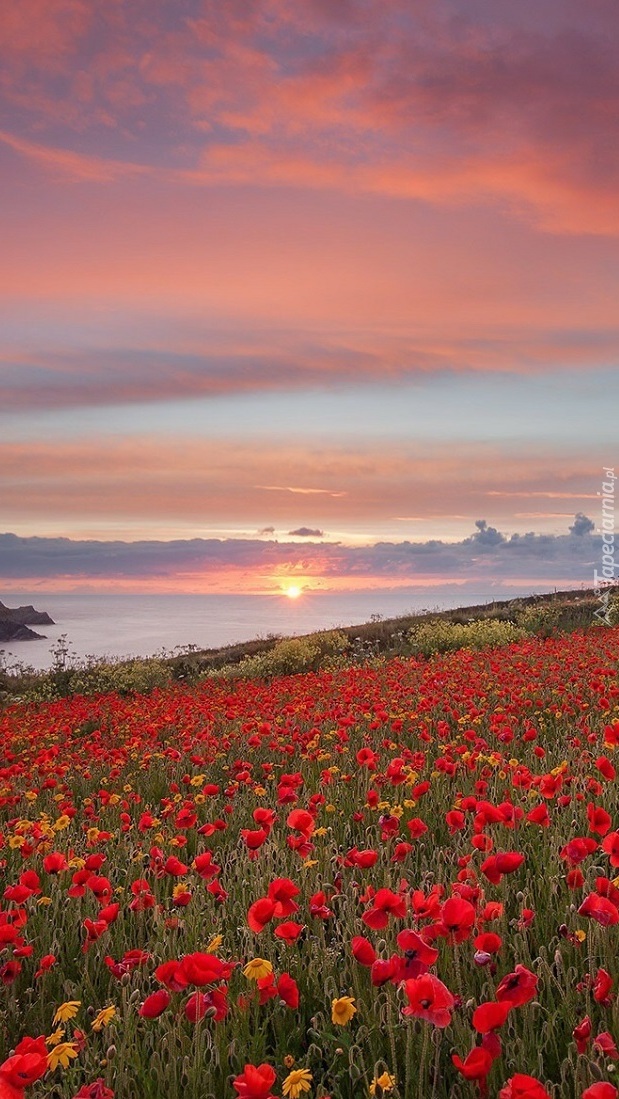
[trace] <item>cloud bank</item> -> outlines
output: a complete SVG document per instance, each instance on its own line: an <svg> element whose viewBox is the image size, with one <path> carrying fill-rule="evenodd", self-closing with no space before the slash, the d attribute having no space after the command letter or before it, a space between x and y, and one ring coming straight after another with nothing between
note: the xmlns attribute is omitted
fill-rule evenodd
<svg viewBox="0 0 619 1099"><path fill-rule="evenodd" d="M251 590L268 592L281 590L289 579L301 580L307 589L409 586L473 581L486 586L520 584L555 586L559 584L591 585L594 566L601 554L601 537L580 530L586 517L581 515L579 528L563 535L517 534L506 536L483 520L478 520L473 535L452 544L440 540L385 542L356 547L324 542L291 543L253 539L206 539L124 542L75 541L62 538L22 538L10 533L0 535L0 582L14 589L16 584L60 587L109 586L129 587L132 583L155 590Z"/></svg>

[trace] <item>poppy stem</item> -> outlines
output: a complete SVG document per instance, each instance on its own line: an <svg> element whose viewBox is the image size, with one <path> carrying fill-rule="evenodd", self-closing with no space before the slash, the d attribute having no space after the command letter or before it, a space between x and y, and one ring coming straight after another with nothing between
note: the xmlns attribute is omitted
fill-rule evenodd
<svg viewBox="0 0 619 1099"><path fill-rule="evenodd" d="M419 1066L419 1074L418 1099L425 1099L426 1095L426 1090L425 1086L426 1078L426 1065L428 1050L430 1032L429 1028L429 1024L425 1023L422 1048Z"/></svg>

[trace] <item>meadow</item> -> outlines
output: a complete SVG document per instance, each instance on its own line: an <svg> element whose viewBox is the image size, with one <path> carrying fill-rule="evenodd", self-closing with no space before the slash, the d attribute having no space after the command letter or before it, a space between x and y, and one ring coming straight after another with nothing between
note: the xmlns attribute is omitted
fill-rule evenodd
<svg viewBox="0 0 619 1099"><path fill-rule="evenodd" d="M224 675L154 686L144 695L129 689L8 703L0 713L0 1099L357 1099L360 1095L398 1099L545 1099L613 1099L619 1059L619 806L615 752L619 739L619 629L597 626L567 634L497 636L492 644L433 653L419 643L413 655L352 661L332 653L317 670L300 674Z"/></svg>

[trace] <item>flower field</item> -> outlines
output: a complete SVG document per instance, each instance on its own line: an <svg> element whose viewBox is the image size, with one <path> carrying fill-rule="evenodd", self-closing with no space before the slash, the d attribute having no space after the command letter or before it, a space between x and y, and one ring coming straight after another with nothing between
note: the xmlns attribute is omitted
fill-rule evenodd
<svg viewBox="0 0 619 1099"><path fill-rule="evenodd" d="M492 650L459 652L262 681L206 682L195 688L176 686L144 696L109 694L11 706L0 712L0 1099L306 1099L496 1097L503 1099L614 1099L619 1052L619 807L614 749L619 742L619 629L596 629L547 640L532 638Z"/></svg>

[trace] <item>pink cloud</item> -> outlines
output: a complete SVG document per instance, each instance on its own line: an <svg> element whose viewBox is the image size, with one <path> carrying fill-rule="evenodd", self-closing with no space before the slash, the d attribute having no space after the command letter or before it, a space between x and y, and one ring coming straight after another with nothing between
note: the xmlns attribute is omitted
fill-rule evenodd
<svg viewBox="0 0 619 1099"><path fill-rule="evenodd" d="M201 17L187 20L172 6L157 6L145 21L135 8L68 0L47 6L39 0L6 0L0 22L6 53L4 85L8 98L30 115L31 133L65 117L66 133L41 142L40 164L74 175L79 165L72 157L92 155L93 137L101 127L117 129L119 137L111 174L126 160L130 171L148 163L158 177L208 185L227 183L363 191L420 200L435 205L493 201L553 232L614 234L619 231L619 158L612 138L619 120L619 72L615 63L618 27L614 8L601 2L593 12L563 0L538 8L485 0L473 7L377 0L362 5L313 3L297 8L270 0L240 4L204 4ZM96 16L100 30L96 45L83 43L85 28ZM151 160L153 133L166 156ZM65 86L46 79L59 68L67 77ZM32 156L31 146L13 146ZM27 138L11 128L16 142Z"/></svg>

